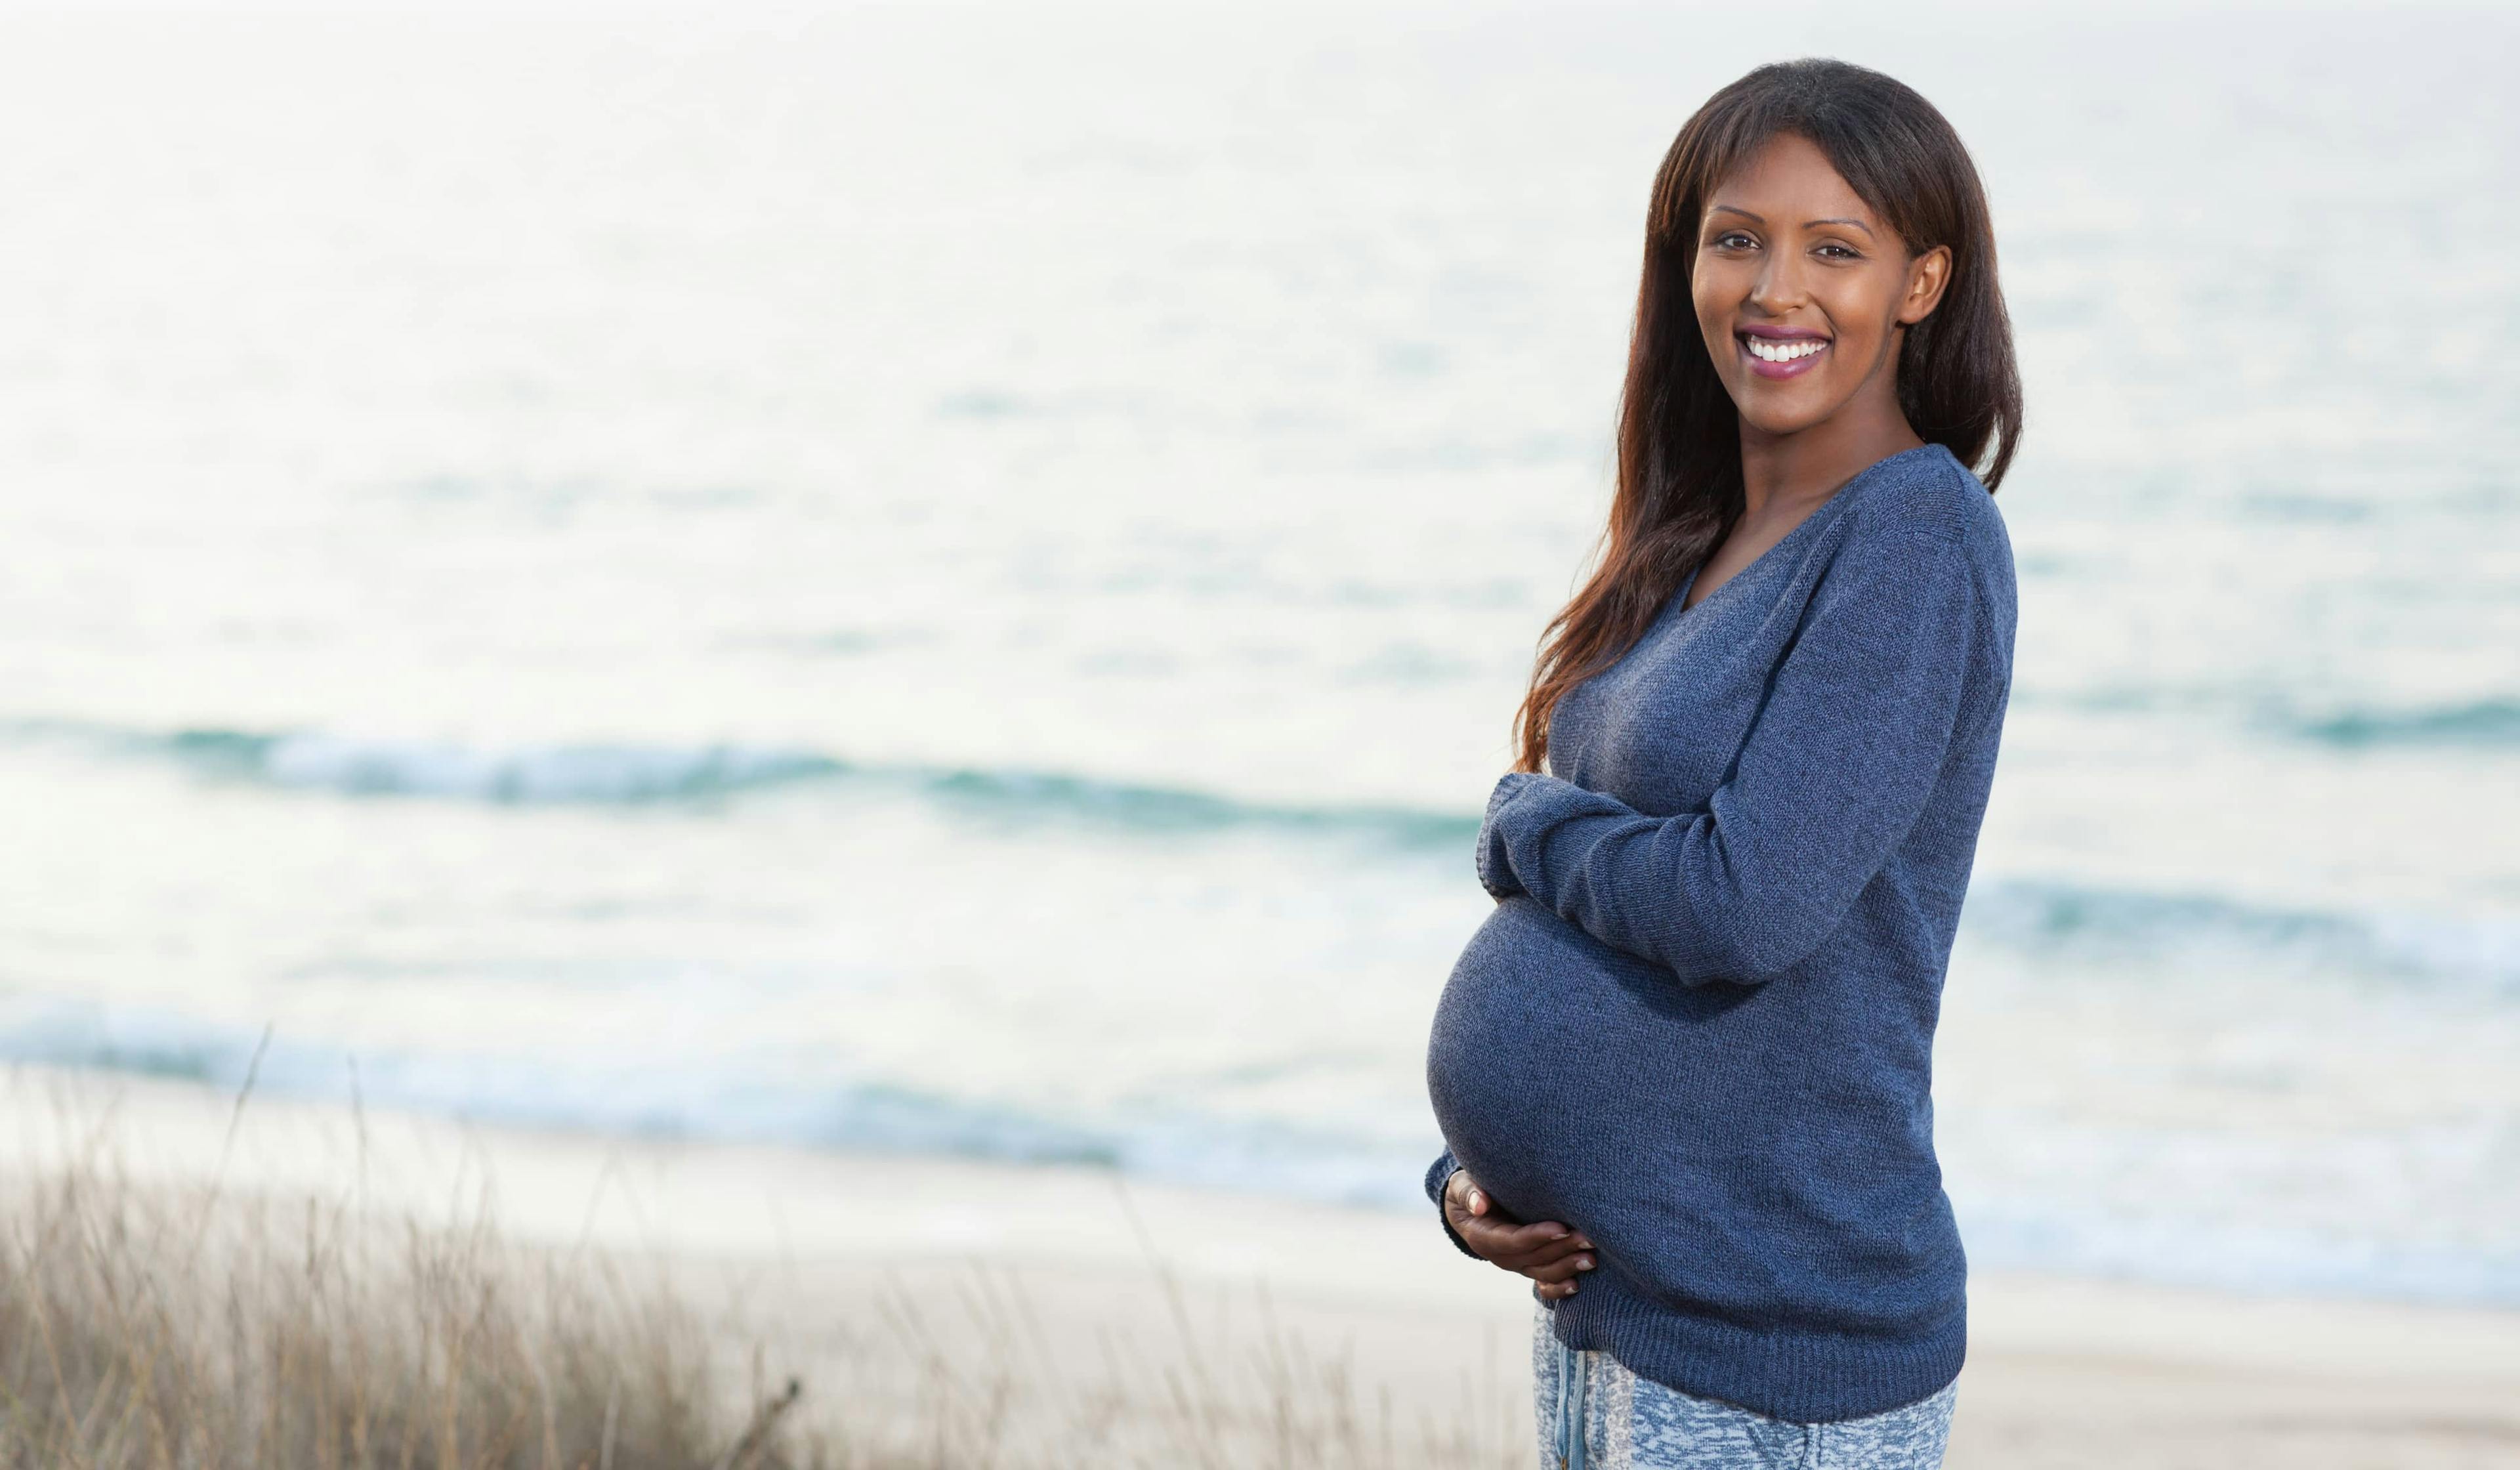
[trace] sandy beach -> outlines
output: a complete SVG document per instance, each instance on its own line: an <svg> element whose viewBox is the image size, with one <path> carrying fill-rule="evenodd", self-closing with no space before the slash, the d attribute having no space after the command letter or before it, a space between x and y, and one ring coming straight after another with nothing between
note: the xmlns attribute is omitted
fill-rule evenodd
<svg viewBox="0 0 2520 1470"><path fill-rule="evenodd" d="M102 1146L140 1183L221 1182L226 1195L359 1201L380 1221L487 1219L520 1247L602 1251L651 1265L689 1302L765 1348L769 1370L800 1377L823 1411L844 1408L862 1433L938 1436L937 1425L1044 1452L1088 1420L1103 1435L1204 1443L1220 1464L1260 1463L1269 1444L1312 1443L1317 1463L1526 1464L1532 1454L1527 1357L1532 1304L1518 1278L1465 1261L1423 1220L1127 1181L1106 1171L608 1137L518 1129L215 1091L186 1082L17 1066L5 1091L6 1179L16 1184ZM1955 1467L2520 1465L2520 1314L2346 1301L2228 1296L2109 1281L1980 1272L1971 1277L1972 1337L1948 1463Z"/></svg>

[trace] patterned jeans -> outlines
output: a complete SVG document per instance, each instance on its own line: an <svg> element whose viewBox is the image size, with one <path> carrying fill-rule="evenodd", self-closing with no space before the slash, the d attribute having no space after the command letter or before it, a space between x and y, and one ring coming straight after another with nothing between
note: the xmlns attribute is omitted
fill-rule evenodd
<svg viewBox="0 0 2520 1470"><path fill-rule="evenodd" d="M1722 1401L1694 1396L1636 1375L1605 1352L1569 1350L1553 1336L1552 1306L1536 1301L1536 1320L1532 1356L1542 1470L1937 1470L1944 1460L1958 1380L1925 1399L1879 1413L1844 1421L1809 1423L1773 1418Z"/></svg>

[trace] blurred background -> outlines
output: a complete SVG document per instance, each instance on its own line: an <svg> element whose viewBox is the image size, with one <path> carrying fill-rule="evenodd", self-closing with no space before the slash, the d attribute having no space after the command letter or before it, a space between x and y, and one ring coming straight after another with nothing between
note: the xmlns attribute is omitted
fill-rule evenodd
<svg viewBox="0 0 2520 1470"><path fill-rule="evenodd" d="M1991 193L2029 392L2026 445L2000 495L2021 572L2016 686L1937 1046L1937 1143L1972 1263L2249 1289L2520 1306L2520 273L2519 25L2490 11L1372 6L711 6L0 10L0 1056L239 1084L256 1053L262 1090L606 1132L1112 1166L1130 1175L1387 1211L1426 1211L1425 1030L1452 958L1487 911L1469 851L1543 623L1575 587L1600 522L1648 183L1675 131L1712 90L1761 61L1824 53L1888 69L1938 103L1973 149Z"/></svg>

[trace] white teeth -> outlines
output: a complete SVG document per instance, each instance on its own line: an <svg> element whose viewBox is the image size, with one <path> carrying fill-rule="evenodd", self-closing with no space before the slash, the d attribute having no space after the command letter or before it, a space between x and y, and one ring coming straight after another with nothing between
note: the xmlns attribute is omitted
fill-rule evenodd
<svg viewBox="0 0 2520 1470"><path fill-rule="evenodd" d="M1747 341L1750 352L1764 361L1777 362L1792 361L1816 353L1823 348L1826 342L1822 339L1808 339L1792 342L1778 342L1756 336L1749 336Z"/></svg>

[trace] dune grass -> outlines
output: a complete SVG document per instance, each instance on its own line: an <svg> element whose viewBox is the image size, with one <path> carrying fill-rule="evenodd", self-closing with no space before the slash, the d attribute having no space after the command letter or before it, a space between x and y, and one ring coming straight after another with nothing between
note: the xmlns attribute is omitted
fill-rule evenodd
<svg viewBox="0 0 2520 1470"><path fill-rule="evenodd" d="M612 1256L522 1250L502 1239L484 1211L457 1229L363 1217L342 1199L290 1198L131 1179L100 1132L69 1167L9 1181L0 1246L0 1464L52 1467L815 1467L841 1462L825 1447L797 1445L787 1421L801 1390L733 1392L706 1322L669 1291L640 1288Z"/></svg>
<svg viewBox="0 0 2520 1470"><path fill-rule="evenodd" d="M1016 1275L975 1261L950 1284L895 1278L837 1321L745 1320L733 1312L702 1313L668 1270L604 1250L524 1243L503 1236L484 1197L454 1225L367 1211L351 1183L326 1197L240 1189L222 1180L135 1179L103 1121L62 1117L80 1140L66 1164L0 1179L0 1465L110 1470L1001 1470L1060 1465L1386 1470L1522 1466L1530 1456L1503 1395L1528 1394L1516 1375L1463 1392L1462 1412L1398 1425L1387 1393L1365 1394L1344 1355L1320 1356L1275 1325L1264 1282L1259 1346L1201 1336L1189 1292L1149 1247L1150 1286L1172 1330L1152 1345L1048 1327Z"/></svg>

